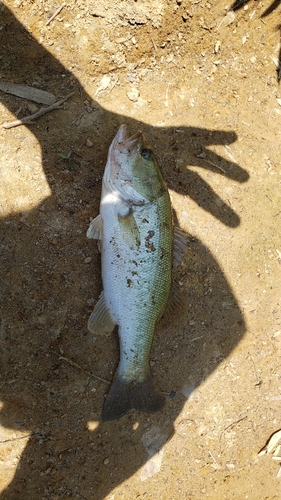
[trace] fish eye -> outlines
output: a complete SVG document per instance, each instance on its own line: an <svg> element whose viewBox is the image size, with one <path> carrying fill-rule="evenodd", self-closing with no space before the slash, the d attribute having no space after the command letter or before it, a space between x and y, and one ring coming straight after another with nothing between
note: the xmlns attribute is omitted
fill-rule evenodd
<svg viewBox="0 0 281 500"><path fill-rule="evenodd" d="M140 155L146 159L150 160L153 156L153 153L151 149L147 148L143 148L140 153L142 154Z"/></svg>

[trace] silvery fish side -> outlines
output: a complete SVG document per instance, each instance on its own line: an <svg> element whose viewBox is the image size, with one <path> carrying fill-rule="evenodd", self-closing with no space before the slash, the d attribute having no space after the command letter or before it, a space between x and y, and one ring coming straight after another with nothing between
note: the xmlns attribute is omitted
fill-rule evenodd
<svg viewBox="0 0 281 500"><path fill-rule="evenodd" d="M168 300L172 281L173 241L172 213L169 195L156 159L140 131L130 138L126 128L123 124L119 130L110 147L103 179L100 213L92 222L87 233L87 237L98 239L102 260L102 277L104 290L89 319L88 327L91 332L110 332L118 325L120 349L120 360L115 376L103 407L102 418L105 421L119 418L133 408L149 413L162 409L164 402L163 397L155 391L150 371L150 354L155 326L163 314Z"/></svg>

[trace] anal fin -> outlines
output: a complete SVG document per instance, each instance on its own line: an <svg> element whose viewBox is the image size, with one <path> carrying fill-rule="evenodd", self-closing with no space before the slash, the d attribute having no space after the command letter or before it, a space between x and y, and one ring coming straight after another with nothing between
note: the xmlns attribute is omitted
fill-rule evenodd
<svg viewBox="0 0 281 500"><path fill-rule="evenodd" d="M93 311L90 316L88 322L88 330L95 334L104 333L111 333L113 330L116 324L112 318L108 307L105 300L104 293L103 291L100 296L99 300L95 306Z"/></svg>

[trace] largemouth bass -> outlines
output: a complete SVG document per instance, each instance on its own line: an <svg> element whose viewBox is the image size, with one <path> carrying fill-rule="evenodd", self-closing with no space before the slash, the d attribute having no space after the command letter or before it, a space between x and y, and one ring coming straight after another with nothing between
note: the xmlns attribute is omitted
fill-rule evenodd
<svg viewBox="0 0 281 500"><path fill-rule="evenodd" d="M121 125L109 149L108 158L103 177L100 213L91 223L87 233L88 238L98 239L101 252L103 291L88 321L89 331L96 333L101 331L110 332L118 325L120 352L119 364L110 389L104 404L102 414L103 421L116 419L127 413L132 408L150 413L162 409L164 402L163 396L155 391L150 370L150 353L156 324L163 315L169 296L172 278L173 244L172 210L168 191L155 157L141 132L129 137L126 126Z"/></svg>

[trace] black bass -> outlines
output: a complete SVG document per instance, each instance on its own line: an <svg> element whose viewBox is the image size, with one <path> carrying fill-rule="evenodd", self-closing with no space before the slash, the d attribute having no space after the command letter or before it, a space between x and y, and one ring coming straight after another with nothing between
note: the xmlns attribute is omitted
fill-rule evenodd
<svg viewBox="0 0 281 500"><path fill-rule="evenodd" d="M111 332L117 324L119 328L120 361L110 389L104 404L102 414L103 421L116 419L127 413L132 408L150 413L162 409L165 399L155 391L150 370L150 353L156 324L163 315L168 299L172 282L173 242L172 210L168 191L157 162L141 131L129 138L126 126L122 125L119 130L110 147L103 178L100 213L91 223L87 233L88 238L98 239L102 262L103 291L88 321L88 327L91 332Z"/></svg>

